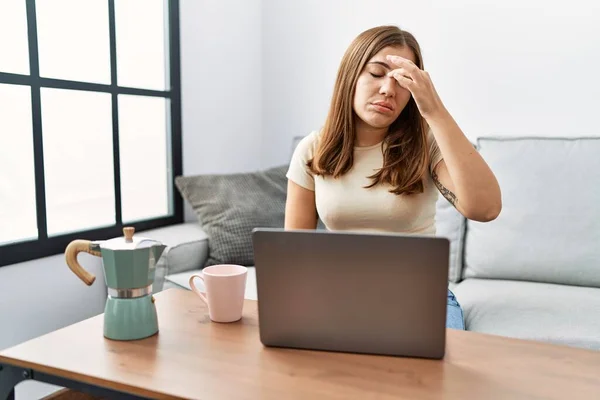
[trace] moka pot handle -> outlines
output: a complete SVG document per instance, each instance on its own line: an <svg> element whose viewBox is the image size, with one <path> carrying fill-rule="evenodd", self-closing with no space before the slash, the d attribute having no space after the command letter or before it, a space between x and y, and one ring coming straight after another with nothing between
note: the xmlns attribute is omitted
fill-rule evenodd
<svg viewBox="0 0 600 400"><path fill-rule="evenodd" d="M65 254L66 262L70 269L85 283L89 286L93 284L96 278L94 275L82 267L78 262L77 257L80 252L85 252L95 256L101 257L101 253L99 250L99 246L88 240L77 239L69 243L66 249Z"/></svg>

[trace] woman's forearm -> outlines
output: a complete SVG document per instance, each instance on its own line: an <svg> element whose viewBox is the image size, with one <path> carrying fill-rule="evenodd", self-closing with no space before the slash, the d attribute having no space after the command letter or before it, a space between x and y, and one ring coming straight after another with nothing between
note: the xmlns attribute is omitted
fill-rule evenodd
<svg viewBox="0 0 600 400"><path fill-rule="evenodd" d="M501 211L502 205L500 188L495 176L487 164L464 134L449 112L443 110L437 114L429 117L427 121L433 133L446 165L447 170L452 182L453 192L460 203L460 207L467 218L482 221L487 221L495 219Z"/></svg>

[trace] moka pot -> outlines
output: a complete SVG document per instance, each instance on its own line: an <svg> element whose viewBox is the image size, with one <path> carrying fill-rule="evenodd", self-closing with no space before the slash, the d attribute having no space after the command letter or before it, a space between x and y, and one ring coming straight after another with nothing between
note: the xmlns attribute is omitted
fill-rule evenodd
<svg viewBox="0 0 600 400"><path fill-rule="evenodd" d="M104 241L74 240L67 247L65 253L66 262L70 269L88 286L92 285L96 277L80 265L76 256L82 251L102 258L106 285L108 289L108 293L104 315L104 337L115 340L133 340L145 338L158 333L158 319L151 288L155 278L156 265L166 246L158 241L141 237L134 237L134 227L124 227L124 236Z"/></svg>

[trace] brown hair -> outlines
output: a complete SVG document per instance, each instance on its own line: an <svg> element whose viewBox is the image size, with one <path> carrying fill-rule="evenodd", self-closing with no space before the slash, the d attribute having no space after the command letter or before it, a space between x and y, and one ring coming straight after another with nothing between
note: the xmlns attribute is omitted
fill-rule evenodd
<svg viewBox="0 0 600 400"><path fill-rule="evenodd" d="M417 66L423 70L423 62L420 47L413 35L394 26L380 26L362 32L351 44L344 54L339 68L328 115L324 125L321 139L315 151L314 158L308 161L307 166L311 172L317 175L330 175L336 178L350 170L353 164L353 155L355 136L355 113L353 109L353 102L357 80L367 62L376 54L387 46L409 47L415 55ZM392 123L384 140L384 160L382 168L369 177L373 182L365 188L370 188L380 183L387 183L394 187L389 191L397 195L423 192L423 177L426 172L429 159L427 144L427 124L421 115L412 96L396 120Z"/></svg>

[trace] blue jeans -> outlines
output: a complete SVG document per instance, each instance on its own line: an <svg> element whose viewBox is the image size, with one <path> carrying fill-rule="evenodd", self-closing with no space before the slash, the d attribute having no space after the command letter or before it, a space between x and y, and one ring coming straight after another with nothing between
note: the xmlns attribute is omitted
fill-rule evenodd
<svg viewBox="0 0 600 400"><path fill-rule="evenodd" d="M449 328L461 330L465 330L465 326L464 321L463 312L452 291L448 289L447 302L447 314L446 327Z"/></svg>

